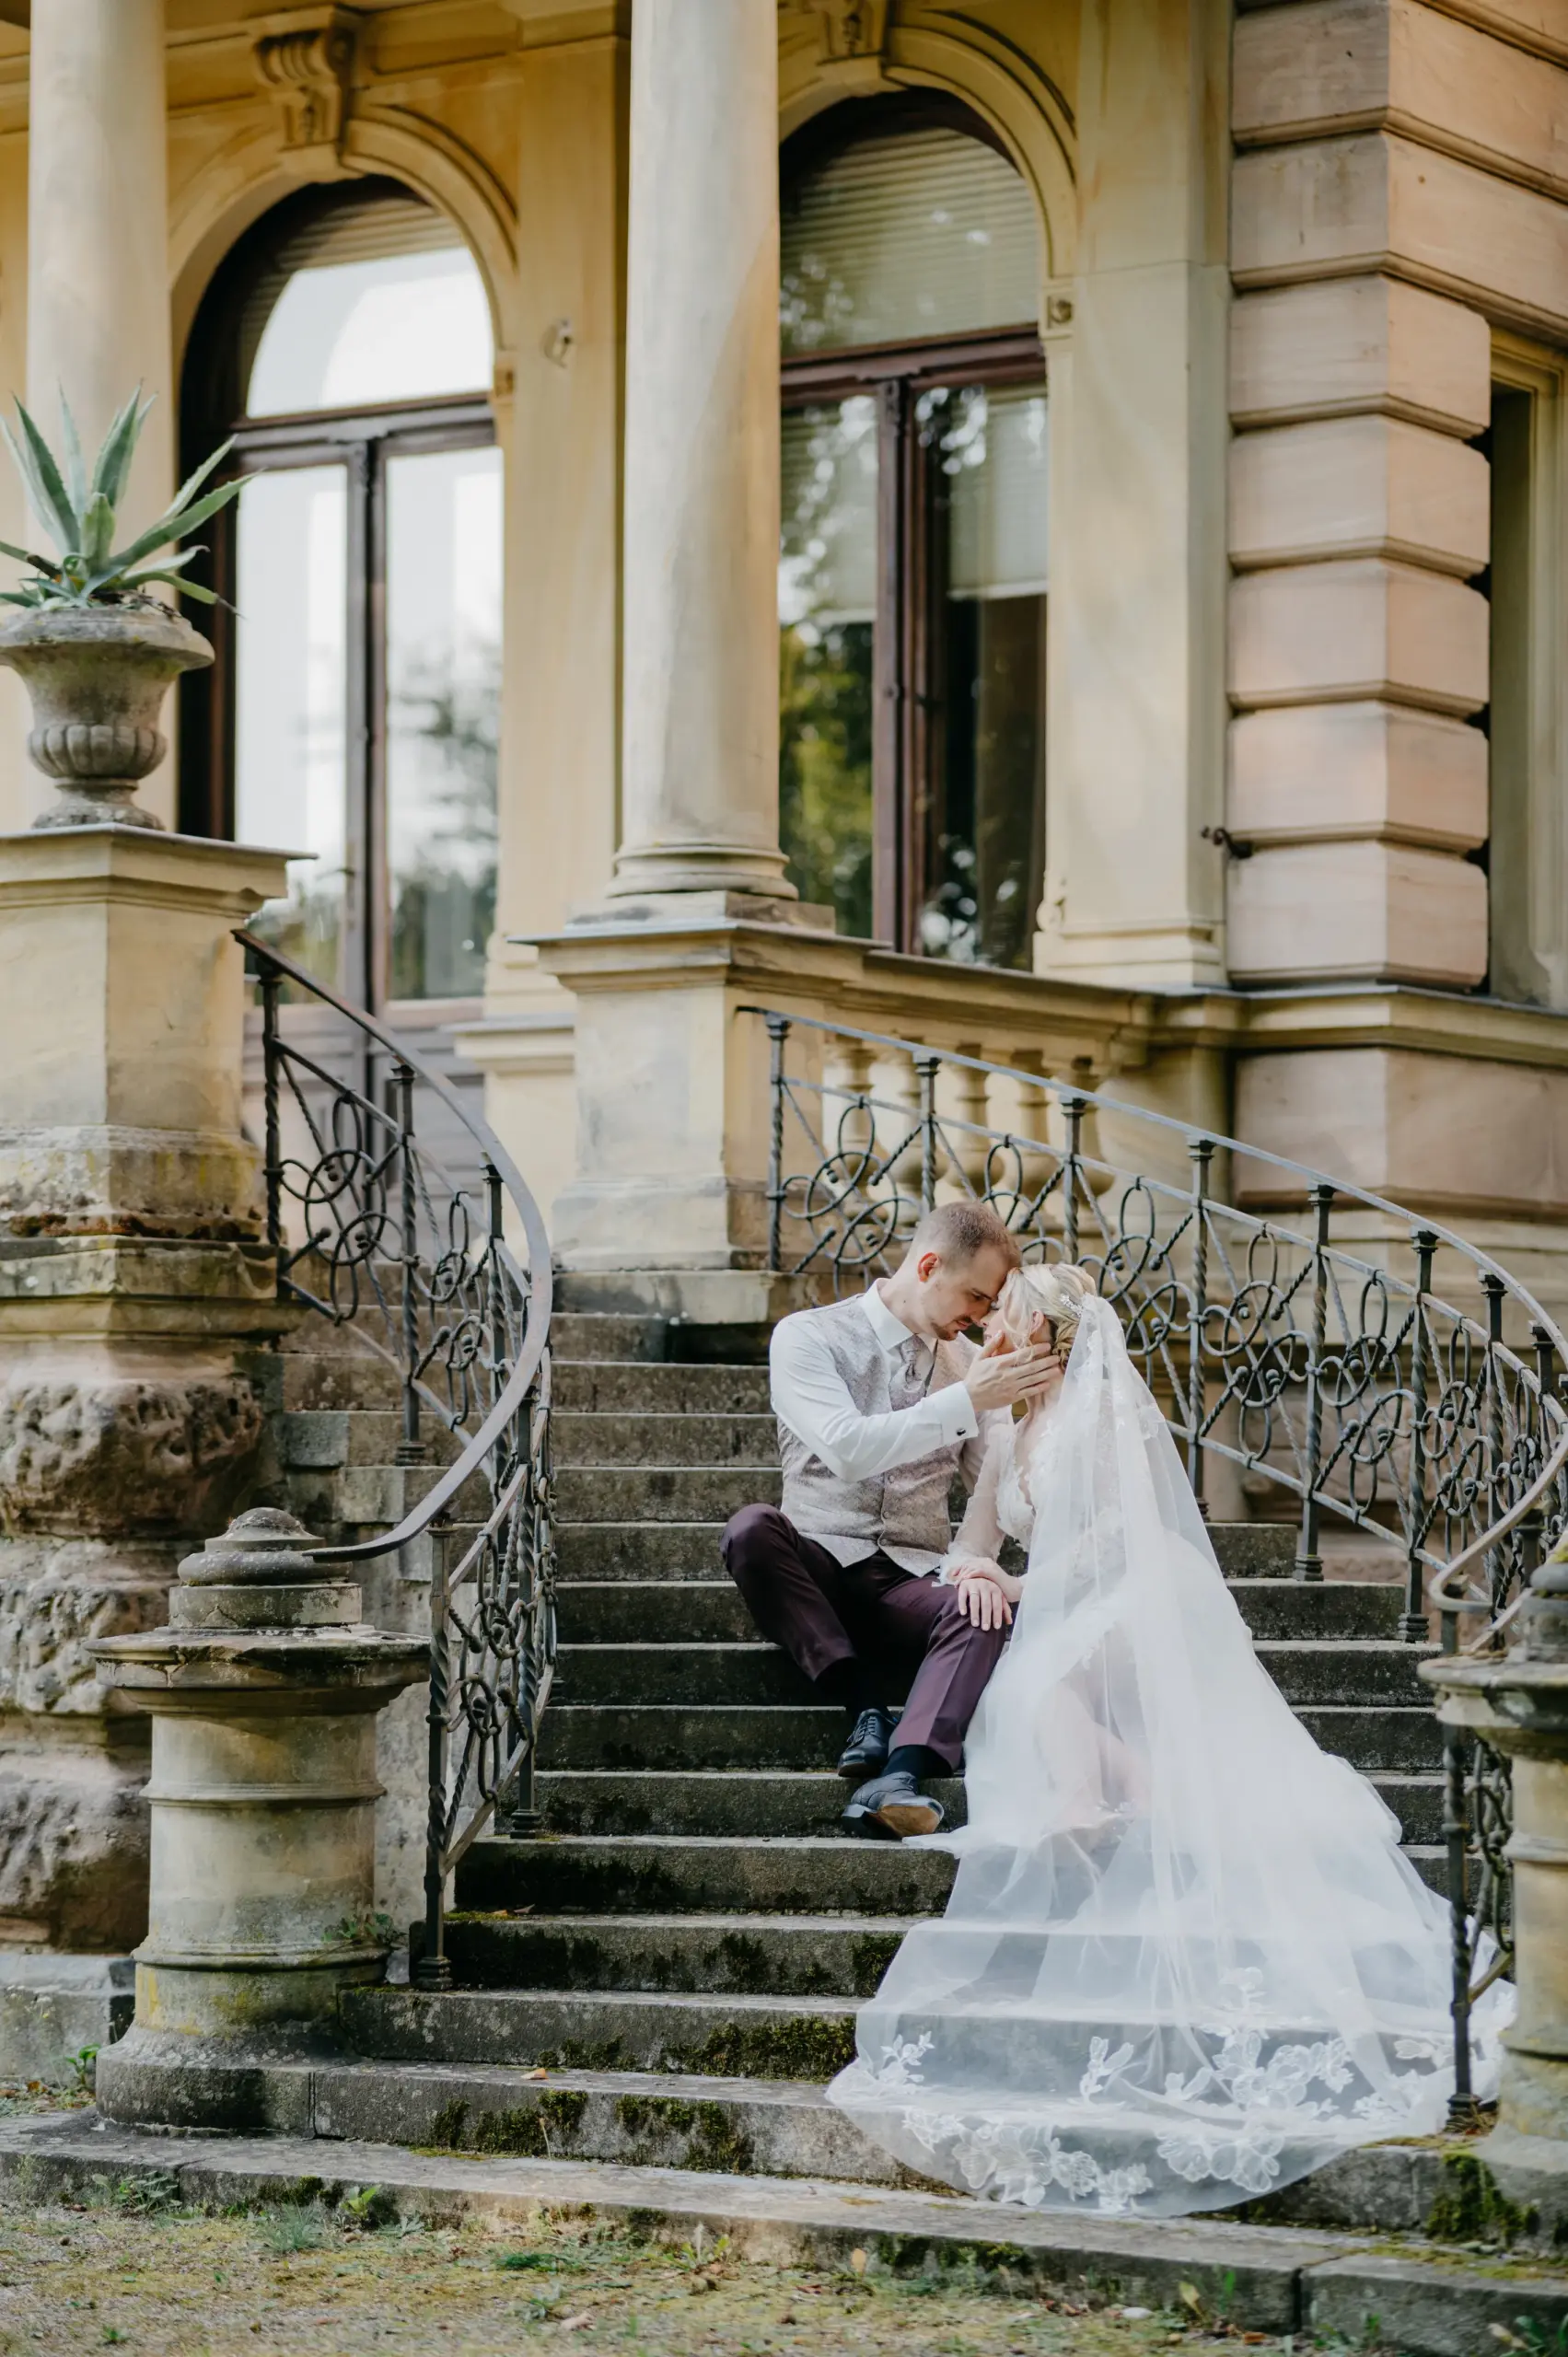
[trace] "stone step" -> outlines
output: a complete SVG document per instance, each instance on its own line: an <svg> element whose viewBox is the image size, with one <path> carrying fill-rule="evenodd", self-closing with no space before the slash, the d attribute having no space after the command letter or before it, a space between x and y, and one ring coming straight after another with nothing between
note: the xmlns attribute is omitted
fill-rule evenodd
<svg viewBox="0 0 1568 2357"><path fill-rule="evenodd" d="M945 1853L854 1839L713 1838L663 1835L479 1840L458 1868L456 1900L463 1910L536 1908L544 1914L710 1913L720 1910L782 1914L909 1916L938 1912L947 1902L956 1862Z"/></svg>
<svg viewBox="0 0 1568 2357"><path fill-rule="evenodd" d="M621 2164L807 2177L833 2177L885 2186L909 2182L900 2165L830 2106L819 2084L711 2074L561 2070L540 2082L521 2070L494 2065L399 2061L324 2066L312 2073L311 2091L317 2136L450 2150L611 2161Z"/></svg>
<svg viewBox="0 0 1568 2357"><path fill-rule="evenodd" d="M541 1729L540 1765L544 1770L820 1770L833 1761L849 1724L843 1712L818 1705L572 1705L552 1698ZM1443 1759L1441 1731L1429 1703L1418 1706L1304 1705L1296 1713L1319 1746L1361 1770L1411 1775L1439 1771Z"/></svg>
<svg viewBox="0 0 1568 2357"><path fill-rule="evenodd" d="M459 1990L434 1994L409 1989L378 1988L347 1992L340 2011L347 2038L360 2052L386 2061L496 2064L596 2071L677 2072L727 2078L827 2081L854 2057L854 1998L819 1996L807 2003L781 1994L553 1990Z"/></svg>
<svg viewBox="0 0 1568 2357"><path fill-rule="evenodd" d="M563 1644L556 1666L556 1699L567 1704L726 1703L804 1703L813 1689L780 1649L760 1642L714 1643ZM1419 1704L1427 1695L1416 1678L1416 1666L1433 1648L1363 1640L1267 1641L1258 1643L1257 1655L1289 1702Z"/></svg>
<svg viewBox="0 0 1568 2357"><path fill-rule="evenodd" d="M557 1512L563 1524L696 1523L724 1524L743 1506L754 1503L778 1504L783 1480L775 1463L772 1466L715 1467L669 1466L606 1467L563 1464L557 1467L555 1483Z"/></svg>
<svg viewBox="0 0 1568 2357"><path fill-rule="evenodd" d="M558 1561L563 1580L710 1580L716 1577L725 1517L619 1521L607 1515L604 1519L564 1520L557 1529ZM1296 1545L1293 1532L1268 1525L1214 1524L1209 1529L1222 1569L1236 1579L1262 1579L1307 1594L1318 1593L1318 1584L1297 1584L1288 1577ZM1377 1596L1397 1593L1372 1583L1323 1583L1333 1587L1363 1586ZM605 1477L579 1469L586 1494ZM758 1502L772 1502L777 1494L757 1488L752 1494Z"/></svg>
<svg viewBox="0 0 1568 2357"><path fill-rule="evenodd" d="M552 1434L557 1467L562 1469L691 1467L711 1469L741 1466L776 1474L778 1466L777 1422L769 1413L675 1412L597 1412L556 1411Z"/></svg>
<svg viewBox="0 0 1568 2357"><path fill-rule="evenodd" d="M667 1354L668 1322L658 1317L569 1311L554 1310L551 1322L552 1352L560 1358L578 1362L625 1364L664 1361Z"/></svg>
<svg viewBox="0 0 1568 2357"><path fill-rule="evenodd" d="M437 1485L447 1469L438 1463L404 1467L385 1463L379 1465L350 1464L333 1473L331 1496L337 1522L353 1528L391 1528ZM491 1497L483 1472L475 1472L460 1486L451 1508L459 1524L471 1524L483 1519L491 1511Z"/></svg>
<svg viewBox="0 0 1568 2357"><path fill-rule="evenodd" d="M563 1359L557 1347L552 1368L552 1398L558 1411L604 1415L766 1415L769 1411L768 1374L764 1366L689 1364L676 1362L625 1364Z"/></svg>
<svg viewBox="0 0 1568 2357"><path fill-rule="evenodd" d="M395 1367L366 1351L319 1352L288 1345L278 1354L281 1364L281 1405L285 1411L396 1410L401 1404L402 1387ZM316 1330L320 1321L311 1318L301 1331L307 1335Z"/></svg>
<svg viewBox="0 0 1568 2357"><path fill-rule="evenodd" d="M660 1582L566 1581L558 1589L559 1627L563 1640L570 1643L749 1641L756 1636L755 1625L738 1591L726 1578ZM1230 1589L1255 1635L1268 1639L1394 1638L1400 1601L1397 1592L1366 1584L1307 1585L1272 1580L1233 1581Z"/></svg>
<svg viewBox="0 0 1568 2357"><path fill-rule="evenodd" d="M569 2121L586 2126L588 2105L539 2105L534 2158L516 2155L516 2140L531 2123L496 2106L494 2082L478 2081L479 2107L441 2112L442 2129L509 2147L494 2154L407 2149L383 2141L326 2140L328 2122L376 2108L377 2090L407 2070L370 2063L340 2067L319 2109L308 2071L277 2066L266 2073L268 2100L298 2115L294 2133L199 2139L114 2129L90 2112L0 2121L0 2175L28 2202L91 2200L104 2183L209 2210L294 2208L309 2182L331 2210L353 2189L375 2187L390 2217L423 2226L470 2225L482 2234L527 2237L541 2212L589 2220L675 2255L711 2243L737 2262L815 2270L823 2278L865 2270L877 2285L922 2290L948 2270L1002 2293L1026 2325L1018 2290L1080 2301L1084 2284L1127 2305L1178 2314L1194 2302L1224 2317L1225 2331L1284 2346L1396 2346L1409 2357L1455 2357L1506 2343L1548 2348L1568 2316L1568 2285L1550 2257L1534 2267L1493 2243L1489 2258L1419 2238L1456 2165L1474 2173L1472 2152L1458 2144L1386 2145L1351 2154L1266 2205L1287 2223L1242 2223L1232 2216L1174 2221L1044 2212L944 2192L735 2171L733 2146L714 2167L626 2166L558 2156ZM1366 2232L1402 2235L1407 2247L1397 2257L1367 2246ZM731 2112L698 2118L688 2105L688 2124L719 2133ZM1549 2208L1534 2239L1544 2251L1559 2218ZM628 2109L617 2124L648 2129L649 2113ZM598 2081L585 2073L569 2093L597 2093ZM656 2116L668 2128L682 2117L670 2107Z"/></svg>
<svg viewBox="0 0 1568 2357"><path fill-rule="evenodd" d="M661 1914L593 1917L455 1912L447 1917L446 1948L462 1988L676 1991L864 1999L874 1994L910 1923L902 1918L738 1914Z"/></svg>
<svg viewBox="0 0 1568 2357"><path fill-rule="evenodd" d="M549 1831L572 1835L661 1834L796 1836L835 1834L851 1785L830 1771L591 1771L540 1773L538 1784L539 1803ZM1441 1775L1406 1776L1379 1774L1370 1780L1400 1820L1405 1841L1434 1842L1442 1839L1444 1782ZM945 1777L924 1787L944 1805L949 1828L967 1821L963 1780Z"/></svg>
<svg viewBox="0 0 1568 2357"><path fill-rule="evenodd" d="M401 1411L384 1407L288 1411L279 1421L280 1456L288 1469L332 1469L349 1467L395 1469L403 1431ZM443 1468L456 1460L467 1444L467 1435L456 1433L427 1412L421 1420L421 1443L428 1465Z"/></svg>

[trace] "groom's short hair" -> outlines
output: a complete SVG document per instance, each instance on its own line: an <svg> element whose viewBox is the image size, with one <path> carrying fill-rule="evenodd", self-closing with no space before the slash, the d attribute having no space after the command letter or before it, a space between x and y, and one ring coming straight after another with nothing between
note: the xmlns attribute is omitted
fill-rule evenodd
<svg viewBox="0 0 1568 2357"><path fill-rule="evenodd" d="M956 1201L935 1206L923 1215L911 1238L908 1256L912 1260L928 1251L935 1251L949 1267L965 1267L985 1249L1000 1250L1010 1271L1021 1264L1019 1243L1001 1215L982 1202Z"/></svg>

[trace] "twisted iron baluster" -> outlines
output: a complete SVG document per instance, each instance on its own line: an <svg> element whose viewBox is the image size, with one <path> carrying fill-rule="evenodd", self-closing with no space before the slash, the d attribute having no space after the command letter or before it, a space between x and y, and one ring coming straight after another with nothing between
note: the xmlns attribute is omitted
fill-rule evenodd
<svg viewBox="0 0 1568 2357"><path fill-rule="evenodd" d="M923 1211L929 1212L935 1206L937 1172L937 1142L935 1103L935 1082L942 1060L937 1054L926 1052L916 1056L913 1060L919 1086L919 1117L922 1144L922 1202Z"/></svg>
<svg viewBox="0 0 1568 2357"><path fill-rule="evenodd" d="M790 1025L785 1017L771 1013L765 1017L770 1041L771 1134L768 1176L769 1226L768 1266L771 1271L779 1271L782 1258L782 1221L784 1195L783 1170L784 1120L784 1053Z"/></svg>
<svg viewBox="0 0 1568 2357"><path fill-rule="evenodd" d="M264 1171L268 1246L274 1253L282 1250L282 1161L280 1108L280 1052L278 1016L281 979L277 969L263 959L261 964L263 1062L264 1139Z"/></svg>
<svg viewBox="0 0 1568 2357"><path fill-rule="evenodd" d="M1081 1128L1086 1101L1078 1097L1070 1097L1064 1100L1063 1108L1066 1122L1067 1147L1063 1168L1063 1255L1070 1264L1077 1261L1079 1251L1078 1204L1078 1178L1080 1164Z"/></svg>
<svg viewBox="0 0 1568 2357"><path fill-rule="evenodd" d="M1313 1186L1308 1192L1316 1212L1312 1319L1307 1376L1307 1456L1300 1542L1295 1568L1295 1577L1303 1582L1320 1582L1323 1577L1319 1525L1319 1486L1322 1471L1322 1405L1321 1369L1326 1342L1329 1283L1329 1244L1330 1214L1336 1190L1327 1185Z"/></svg>
<svg viewBox="0 0 1568 2357"><path fill-rule="evenodd" d="M1205 1399L1203 1349L1207 1300L1208 1236L1206 1223L1206 1204L1209 1172L1215 1148L1213 1139L1198 1138L1190 1141L1189 1151L1193 1166L1192 1189L1193 1241L1189 1314L1189 1425L1187 1457L1189 1479L1202 1513L1208 1515L1204 1492L1205 1465L1202 1436L1204 1423Z"/></svg>
<svg viewBox="0 0 1568 2357"><path fill-rule="evenodd" d="M427 1823L424 1880L425 1922L424 1949L410 1975L415 1987L435 1991L449 1990L453 1982L452 1969L445 1953L445 1887L448 1808L449 1740L447 1545L448 1526L444 1515L431 1527L432 1569L430 1657L427 1715Z"/></svg>
<svg viewBox="0 0 1568 2357"><path fill-rule="evenodd" d="M1425 1228L1414 1230L1411 1240L1416 1256L1417 1274L1412 1324L1411 1372L1411 1418L1407 1530L1408 1541L1406 1599L1400 1623L1400 1638L1409 1643L1423 1643L1428 1635L1423 1550L1425 1534L1427 1362L1426 1305L1437 1237Z"/></svg>
<svg viewBox="0 0 1568 2357"><path fill-rule="evenodd" d="M413 1134L413 1071L404 1062L394 1068L393 1086L398 1129L401 1185L401 1314L403 1353L402 1436L396 1453L396 1462L404 1466L423 1463L424 1452L421 1435L421 1410L418 1377L420 1361L417 1276L418 1261L418 1178Z"/></svg>

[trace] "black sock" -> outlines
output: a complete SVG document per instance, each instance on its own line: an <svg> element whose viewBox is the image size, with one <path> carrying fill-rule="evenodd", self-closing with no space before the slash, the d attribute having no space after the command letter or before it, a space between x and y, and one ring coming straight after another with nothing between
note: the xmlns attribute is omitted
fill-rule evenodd
<svg viewBox="0 0 1568 2357"><path fill-rule="evenodd" d="M878 1705L880 1700L876 1682L864 1664L857 1657L850 1656L834 1663L814 1680L817 1689L827 1701L840 1705L856 1716L865 1710Z"/></svg>
<svg viewBox="0 0 1568 2357"><path fill-rule="evenodd" d="M919 1745L898 1745L890 1749L884 1772L888 1774L907 1773L918 1781L948 1773L947 1763L931 1748Z"/></svg>

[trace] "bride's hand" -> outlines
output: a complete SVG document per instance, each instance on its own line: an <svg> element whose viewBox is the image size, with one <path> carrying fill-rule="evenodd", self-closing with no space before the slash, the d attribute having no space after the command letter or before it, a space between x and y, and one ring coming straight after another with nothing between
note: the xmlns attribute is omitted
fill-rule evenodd
<svg viewBox="0 0 1568 2357"><path fill-rule="evenodd" d="M1013 1607L1021 1594L1021 1584L989 1558L962 1561L951 1573L951 1580L958 1591L959 1612L978 1627L984 1629L1006 1627L1013 1620Z"/></svg>

